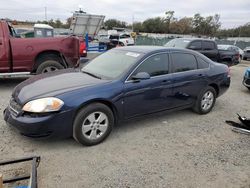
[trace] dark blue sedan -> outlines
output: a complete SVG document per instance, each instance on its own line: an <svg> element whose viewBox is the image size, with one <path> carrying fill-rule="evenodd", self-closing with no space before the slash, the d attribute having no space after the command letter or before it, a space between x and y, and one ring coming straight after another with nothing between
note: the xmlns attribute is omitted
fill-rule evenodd
<svg viewBox="0 0 250 188"><path fill-rule="evenodd" d="M39 137L52 136L69 137L73 136L79 143L86 145L94 145L100 143L110 134L112 127L120 121L165 110L174 110L187 108L191 108L196 112L200 114L206 114L211 111L217 98L229 88L230 82L229 68L225 65L216 63L197 52L183 49L160 47L135 46L133 47L123 47L114 49L101 55L90 62L81 70L64 70L35 76L23 82L17 86L13 92L9 105L4 112L4 118L7 123L14 126L24 135L31 137Z"/></svg>

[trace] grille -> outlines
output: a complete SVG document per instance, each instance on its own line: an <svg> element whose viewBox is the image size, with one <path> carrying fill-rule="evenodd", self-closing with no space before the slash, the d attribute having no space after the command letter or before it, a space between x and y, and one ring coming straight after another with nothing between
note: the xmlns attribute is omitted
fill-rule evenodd
<svg viewBox="0 0 250 188"><path fill-rule="evenodd" d="M20 105L13 99L15 98L11 98L9 105L9 108L12 114L16 116L20 113L22 109Z"/></svg>

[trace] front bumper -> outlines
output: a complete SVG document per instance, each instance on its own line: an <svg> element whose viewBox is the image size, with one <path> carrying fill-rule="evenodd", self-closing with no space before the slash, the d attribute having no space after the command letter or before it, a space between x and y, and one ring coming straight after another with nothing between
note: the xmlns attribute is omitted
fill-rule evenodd
<svg viewBox="0 0 250 188"><path fill-rule="evenodd" d="M250 88L250 78L246 77L244 77L243 80L243 82L242 82L245 87Z"/></svg>
<svg viewBox="0 0 250 188"><path fill-rule="evenodd" d="M73 116L71 111L67 111L63 112L49 114L44 116L35 116L33 117L29 115L24 115L16 116L11 112L10 107L7 107L4 111L4 120L5 120L7 124L12 126L19 130L20 133L26 136L31 137L37 138L38 137L50 137L67 138L72 136L73 134L73 127L72 129L73 123Z"/></svg>
<svg viewBox="0 0 250 188"><path fill-rule="evenodd" d="M250 53L246 53L243 55L243 59L248 60L250 59Z"/></svg>

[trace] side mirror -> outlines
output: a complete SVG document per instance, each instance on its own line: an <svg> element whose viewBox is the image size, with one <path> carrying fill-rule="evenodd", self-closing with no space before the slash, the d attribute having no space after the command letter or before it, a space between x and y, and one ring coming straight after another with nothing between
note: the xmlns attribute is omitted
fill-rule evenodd
<svg viewBox="0 0 250 188"><path fill-rule="evenodd" d="M137 75L132 76L132 80L137 81L143 80L150 79L150 75L146 72L140 72L136 74Z"/></svg>

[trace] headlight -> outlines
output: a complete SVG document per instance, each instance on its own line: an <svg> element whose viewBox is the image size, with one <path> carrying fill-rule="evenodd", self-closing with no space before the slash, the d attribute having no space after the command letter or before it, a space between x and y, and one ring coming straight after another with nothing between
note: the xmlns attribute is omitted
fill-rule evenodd
<svg viewBox="0 0 250 188"><path fill-rule="evenodd" d="M49 98L43 98L34 100L27 103L26 103L22 109L23 111L37 113L52 112L60 110L64 103L63 101L57 98L51 97L47 97Z"/></svg>

